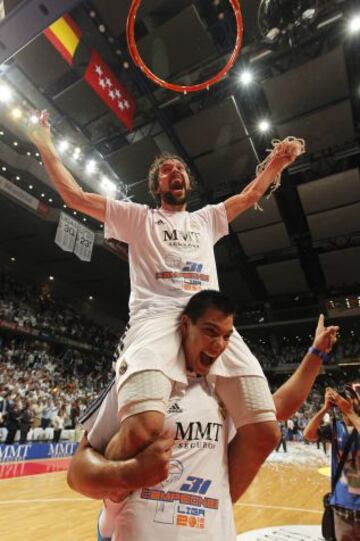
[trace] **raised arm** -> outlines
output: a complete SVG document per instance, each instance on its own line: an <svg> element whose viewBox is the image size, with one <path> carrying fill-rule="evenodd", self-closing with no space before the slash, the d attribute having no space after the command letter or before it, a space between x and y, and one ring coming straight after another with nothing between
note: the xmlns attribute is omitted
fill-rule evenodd
<svg viewBox="0 0 360 541"><path fill-rule="evenodd" d="M318 441L318 430L321 424L322 424L322 420L324 416L330 409L333 404L332 401L332 389L327 388L325 394L324 404L320 410L311 418L304 430L303 434L304 438L308 441Z"/></svg>
<svg viewBox="0 0 360 541"><path fill-rule="evenodd" d="M114 461L105 459L103 455L93 449L85 435L81 441L68 470L67 479L69 486L74 490L88 497L96 499L110 499L114 501L120 501L131 491L147 486L154 486L168 477L168 466L171 455L171 450L174 440L166 435L162 436L143 451L133 458L123 461Z"/></svg>
<svg viewBox="0 0 360 541"><path fill-rule="evenodd" d="M49 123L47 113L40 115L39 123L29 129L29 136L34 145L36 145L39 151L46 170L49 175L52 182L64 201L69 207L96 219L101 222L105 222L106 204L106 198L99 194L84 192L67 169L62 163L55 147L52 141Z"/></svg>
<svg viewBox="0 0 360 541"><path fill-rule="evenodd" d="M278 185L280 181L280 176L282 171L297 159L298 156L304 152L304 141L289 138L281 142L276 143L272 152L262 164L257 169L258 173L255 179L247 185L242 192L227 199L224 204L226 209L229 224L244 211L256 205L272 184Z"/></svg>
<svg viewBox="0 0 360 541"><path fill-rule="evenodd" d="M273 395L277 413L277 420L285 420L292 416L301 406L306 399L313 385L316 378L320 372L323 360L316 354L308 352L294 373ZM333 326L325 327L324 322L324 316L320 314L313 344L313 348L323 354L329 354L337 339L338 326Z"/></svg>
<svg viewBox="0 0 360 541"><path fill-rule="evenodd" d="M346 415L351 423L358 432L360 432L360 418L353 410L346 414Z"/></svg>
<svg viewBox="0 0 360 541"><path fill-rule="evenodd" d="M360 430L360 418L358 414L354 410L354 406L352 400L343 397L334 390L332 390L332 394L331 399L341 411L343 415L347 417L350 422L359 433Z"/></svg>

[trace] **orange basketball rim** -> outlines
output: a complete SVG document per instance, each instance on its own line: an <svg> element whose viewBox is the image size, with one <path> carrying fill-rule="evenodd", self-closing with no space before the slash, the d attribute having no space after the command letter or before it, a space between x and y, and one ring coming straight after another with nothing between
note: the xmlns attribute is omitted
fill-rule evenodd
<svg viewBox="0 0 360 541"><path fill-rule="evenodd" d="M237 0L229 0L234 12L236 22L237 32L235 46L234 50L225 66L215 75L211 78L201 83L189 86L174 84L163 80L156 75L146 66L141 57L138 50L135 39L135 24L136 16L142 0L133 0L128 15L126 28L127 34L127 41L130 55L135 64L140 68L147 77L160 86L169 90L186 94L189 92L197 92L205 89L209 90L210 87L224 78L234 64L239 54L241 48L243 36L243 21L239 1Z"/></svg>

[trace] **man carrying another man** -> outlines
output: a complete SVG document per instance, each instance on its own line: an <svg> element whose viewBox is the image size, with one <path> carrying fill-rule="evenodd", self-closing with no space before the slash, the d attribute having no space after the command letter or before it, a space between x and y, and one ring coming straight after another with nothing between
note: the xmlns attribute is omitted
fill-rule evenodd
<svg viewBox="0 0 360 541"><path fill-rule="evenodd" d="M277 144L267 160L264 168L242 192L217 205L209 205L193 213L186 212L186 202L193 183L191 175L184 161L176 156L163 155L154 162L149 171L149 188L160 203L158 210L130 202L117 201L98 194L84 192L61 162L51 139L47 116L42 114L39 126L32 129L30 136L40 151L44 165L53 183L68 206L105 223L105 236L128 243L131 286L129 327L119 347L116 371L116 388L121 429L113 446L118 460L135 456L163 432L168 403L174 389L184 392L189 382L181 357L181 341L178 329L181 311L192 294L203 289L219 289L213 246L220 238L229 233L229 224L243 212L256 204L272 184L278 181L282 171L304 152L303 141L288 139ZM209 368L208 378L231 416L237 432L229 458L231 463L234 454L233 476L240 456L248 466L245 474L239 470L239 485L247 486L277 442L279 434L274 405L266 379L259 364L237 332L233 329L228 346L215 365L213 361L224 348L224 338L218 337L211 351L202 352L202 363ZM295 394L287 397L295 404L305 398L303 390L299 388ZM279 398L278 418L282 416Z"/></svg>
<svg viewBox="0 0 360 541"><path fill-rule="evenodd" d="M121 432L121 424L117 415L117 396L115 384L111 386L94 408L90 407L84 427L89 431L82 441L70 467L68 480L71 487L87 496L106 499L105 508L99 519L99 540L110 539L114 541L144 541L175 536L177 540L188 539L189 531L206 534L206 540L218 540L221 536L228 541L235 540L236 536L233 521L231 503L236 501L251 482L253 475L248 475L253 449L250 442L243 442L247 452L245 463L234 451L237 447L234 427L206 377L211 369L206 357L211 352L215 364L226 349L233 330L234 304L220 292L207 290L192 296L180 318L180 358L190 382L184 394L174 387L169 402L165 424L167 432L136 456L127 460L117 461L117 433ZM305 356L296 373L274 395L274 400L285 413L286 403L298 386L307 394L321 365L318 355L310 351ZM319 320L313 347L321 354L328 354L336 340L337 327L324 327L322 315ZM288 408L287 412L290 416L294 412ZM124 498L133 489L132 495Z"/></svg>

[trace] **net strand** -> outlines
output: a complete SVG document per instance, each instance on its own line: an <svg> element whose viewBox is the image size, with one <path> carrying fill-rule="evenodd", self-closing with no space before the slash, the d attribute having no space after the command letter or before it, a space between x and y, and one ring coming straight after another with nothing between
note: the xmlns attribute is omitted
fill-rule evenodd
<svg viewBox="0 0 360 541"><path fill-rule="evenodd" d="M256 176L258 176L265 171L265 170L274 159L279 158L287 157L290 159L295 159L305 153L305 143L304 139L288 136L284 140L274 139L271 142L273 148L265 150L270 153L267 156L256 168ZM269 193L266 197L268 200L274 192L281 186L281 179L282 173L286 166L284 166L282 170L277 174L271 184ZM263 210L259 203L255 203L254 209L262 212Z"/></svg>

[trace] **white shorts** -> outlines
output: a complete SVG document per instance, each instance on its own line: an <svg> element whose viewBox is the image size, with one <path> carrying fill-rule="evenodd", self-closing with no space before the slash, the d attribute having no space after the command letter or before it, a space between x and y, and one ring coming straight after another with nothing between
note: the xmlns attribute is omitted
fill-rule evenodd
<svg viewBox="0 0 360 541"><path fill-rule="evenodd" d="M137 372L148 370L159 370L181 388L187 387L187 381L185 360L181 344L180 323L180 312L174 309L174 313L148 319L139 319L129 325L121 339L117 349L116 372L117 391L123 385L130 376ZM215 382L215 376L231 377L236 376L256 376L265 377L262 369L257 359L251 352L235 328L227 348L210 369L209 380Z"/></svg>
<svg viewBox="0 0 360 541"><path fill-rule="evenodd" d="M169 314L148 319L139 319L129 325L120 341L116 363L116 388L118 395L118 410L122 409L127 406L122 397L121 389L125 392L126 383L130 377L140 372L154 371L161 371L173 384L173 391L178 392L185 389L187 385L186 365L181 343L181 335L179 327L179 312L174 310L175 314ZM275 408L267 382L259 362L249 349L235 328L228 347L211 368L207 377L209 382L215 389L220 398L225 404L237 428L249 422L258 422L276 419ZM257 402L253 390L243 391L251 387L233 383L230 390L230 380L242 378L252 377L256 383L254 389L258 389L258 396L262 400ZM128 408L127 416L141 412L141 408L133 398L134 413ZM146 403L140 386L138 396L139 403L143 400L144 412L150 409ZM245 395L253 398L242 400ZM226 381L230 377L229 386Z"/></svg>

